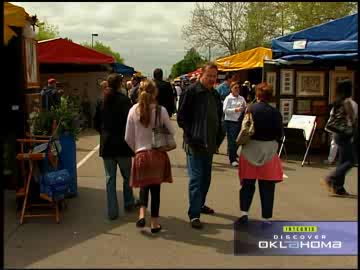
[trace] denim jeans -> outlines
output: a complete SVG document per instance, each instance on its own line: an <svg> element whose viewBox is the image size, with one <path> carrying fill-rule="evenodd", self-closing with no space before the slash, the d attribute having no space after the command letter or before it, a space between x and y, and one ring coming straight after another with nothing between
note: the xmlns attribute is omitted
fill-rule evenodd
<svg viewBox="0 0 360 270"><path fill-rule="evenodd" d="M108 217L111 219L117 218L119 213L119 209L118 204L116 188L116 183L117 165L119 166L121 174L123 178L123 190L124 206L126 207L130 206L134 204L134 200L133 191L129 184L130 179L131 167L132 164L131 157L121 157L114 159L110 159L104 158L104 164L106 176L107 205Z"/></svg>
<svg viewBox="0 0 360 270"><path fill-rule="evenodd" d="M339 190L343 188L345 180L345 176L348 171L352 168L354 160L353 153L353 144L351 140L351 137L349 136L340 135L336 134L335 137L335 141L338 146L338 154L339 156L336 168L333 172L331 172L328 178L334 186L336 190Z"/></svg>
<svg viewBox="0 0 360 270"><path fill-rule="evenodd" d="M230 121L225 121L226 132L227 136L228 144L228 150L230 163L236 161L237 155L237 151L238 147L236 143L236 139L240 131L240 126L238 122Z"/></svg>
<svg viewBox="0 0 360 270"><path fill-rule="evenodd" d="M193 154L189 153L187 156L187 163L189 178L190 178L189 185L189 206L188 215L190 219L196 218L200 218L201 209L205 204L207 194L210 186L213 154L205 153L201 153Z"/></svg>

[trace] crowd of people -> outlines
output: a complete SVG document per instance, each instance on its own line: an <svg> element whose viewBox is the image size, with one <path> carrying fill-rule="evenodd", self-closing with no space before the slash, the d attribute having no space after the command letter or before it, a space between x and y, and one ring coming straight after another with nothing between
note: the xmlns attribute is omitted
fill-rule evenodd
<svg viewBox="0 0 360 270"><path fill-rule="evenodd" d="M283 125L281 113L275 108L269 105L273 96L273 87L265 82L251 86L249 81L240 84L235 75L227 72L224 82L216 86L219 71L214 63L203 65L200 76L194 76L186 83L177 80L173 85L163 79L163 71L158 68L154 70L152 80L136 75L132 77L131 81L125 82L122 75L115 73L110 74L100 85L102 93L96 104L96 110L93 120L94 128L100 133L100 156L103 160L106 178L107 208L107 215L110 220L118 219L119 213L116 186L117 166L123 178L123 196L125 212L139 208L139 216L136 226L141 228L146 226L146 211L151 193L151 214L150 225L152 233L159 233L162 228L158 221L160 210L160 193L162 183L173 183L170 160L167 152L153 148L153 130L156 123L166 128L173 137L176 131L170 119L175 114L177 123L183 131L183 142L182 147L186 155L187 167L189 179L189 207L187 212L191 228L200 229L204 226L200 220L201 214L214 214L215 210L206 204L206 198L210 188L213 158L226 135L228 144L228 155L231 166L237 167L241 187L239 192L240 214L237 224L248 224L248 214L255 190L255 182L259 181L259 189L262 212L263 224L268 226L273 215L276 183L283 181L283 171L281 161L277 153L283 134ZM351 131L344 134L340 132L333 132L332 148L337 147L338 159L337 167L322 181L330 193L342 196L349 194L344 187L346 174L357 160L355 151L357 143L357 103L351 99L352 87L350 80L340 81L337 87L337 96L330 115L336 118L336 125ZM56 79L48 79L48 86L41 91L44 109L59 105L63 91L56 88ZM254 127L254 132L246 144L239 146L237 140L246 114L251 114ZM139 199L135 199L133 188L139 188Z"/></svg>
<svg viewBox="0 0 360 270"><path fill-rule="evenodd" d="M249 81L240 83L234 73L226 73L224 82L217 84L218 70L216 64L208 63L203 66L199 76L193 76L187 81L175 81L173 85L163 79L163 72L159 67L153 71L153 80L135 75L126 83L121 74L112 73L101 84L101 95L97 101L95 114L93 120L94 128L100 133L100 155L103 160L106 178L107 214L110 220L118 219L119 213L116 186L117 166L123 178L123 195L125 211L130 212L139 207L139 216L136 226L142 228L147 224L145 215L151 192L151 216L150 225L152 234L159 232L162 228L158 221L160 210L160 184L173 182L170 159L166 151L152 148L153 130L156 124L156 115L159 114L160 125L166 127L172 136L176 133L170 118L175 115L179 126L183 131L183 147L186 157L189 180L189 206L187 214L192 228L200 229L204 226L200 220L201 214L214 214L215 210L206 204L206 199L211 183L212 161L226 135L227 136L229 161L232 167L237 167L241 187L239 192L240 208L240 216L236 223L245 225L248 221L248 214L255 190L255 184L258 180L263 222L264 225L271 224L275 195L275 185L283 180L283 171L281 161L277 153L283 134L283 125L281 113L269 104L273 96L273 87L265 82L251 86ZM330 193L342 196L349 194L344 187L346 174L357 161L357 130L358 108L356 102L351 98L352 90L351 80L340 81L337 87L337 96L329 116L336 118L336 125L348 127L349 133L333 132L330 152L328 162L333 162L338 155L337 167L321 181ZM56 79L50 78L46 87L41 92L44 109L48 110L53 106L59 106L63 91L56 87ZM246 114L251 114L255 130L248 143L239 146L237 140ZM139 199L135 199L133 188L139 188Z"/></svg>
<svg viewBox="0 0 360 270"><path fill-rule="evenodd" d="M201 214L214 214L215 210L206 204L206 199L211 183L211 178L213 157L217 150L223 134L223 126L225 125L229 140L229 159L234 166L239 159L240 195L240 208L242 214L237 222L241 224L247 223L247 216L255 189L255 181L259 180L261 202L264 224L268 223L272 215L275 190L275 184L282 181L282 171L281 162L276 153L278 144L282 134L282 120L280 112L267 104L272 94L272 86L265 83L256 87L256 102L250 111L254 115L256 132L251 142L243 146L238 158L236 138L244 114L251 102L240 95L241 87L237 82L230 82L228 96L225 91L218 91L214 88L218 75L217 65L210 63L203 66L201 75L192 79L185 90L180 90L175 82L176 97L170 83L163 81L161 69L155 69L153 80L134 76L129 84L124 82L120 74L110 74L102 84L103 95L98 101L94 118L94 126L100 135L100 155L103 159L106 177L107 209L108 218L112 220L118 218L119 210L116 192L116 172L118 166L124 180L123 185L125 211L132 211L139 206L139 216L136 226L142 228L147 224L145 214L148 207L149 193L151 193L151 214L150 225L152 234L159 232L162 228L158 221L160 210L160 197L161 183L173 183L170 160L167 152L154 149L152 145L152 131L155 126L156 110L160 112L160 125L165 127L174 136L175 130L170 119L176 112L177 123L183 131L183 146L186 156L189 179L189 200L188 217L191 228L200 229L204 226L200 219ZM139 200L135 199L133 188L139 188Z"/></svg>

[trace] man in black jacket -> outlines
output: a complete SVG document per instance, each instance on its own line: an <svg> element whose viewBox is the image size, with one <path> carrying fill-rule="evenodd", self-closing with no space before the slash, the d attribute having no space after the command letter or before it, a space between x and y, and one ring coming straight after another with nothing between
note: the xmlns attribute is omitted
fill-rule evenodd
<svg viewBox="0 0 360 270"><path fill-rule="evenodd" d="M210 63L202 67L202 74L199 81L193 84L181 95L177 119L179 126L184 130L184 148L187 155L187 159L188 171L190 179L189 186L189 197L190 206L188 212L190 223L193 228L201 229L200 214L213 214L214 210L205 205L207 195L211 180L211 175L213 155L216 150L218 141L221 136L220 131L222 109L220 96L217 91L213 88L217 78L217 65Z"/></svg>
<svg viewBox="0 0 360 270"><path fill-rule="evenodd" d="M135 202L132 189L129 184L130 180L131 166L131 157L135 155L125 140L125 132L128 113L132 105L130 99L121 92L122 77L118 74L110 74L107 80L109 88L109 92L105 94L103 98L98 101L94 118L94 127L100 134L100 156L103 158L106 176L107 204L108 214L108 218L112 220L117 218L119 214L116 187L116 174L118 165L124 180L123 185L123 190L124 206L126 211L131 211L135 205Z"/></svg>
<svg viewBox="0 0 360 270"><path fill-rule="evenodd" d="M170 118L175 112L175 105L174 98L173 89L170 83L163 80L163 72L160 68L156 68L153 73L154 81L158 89L158 94L157 98L158 104L166 108Z"/></svg>

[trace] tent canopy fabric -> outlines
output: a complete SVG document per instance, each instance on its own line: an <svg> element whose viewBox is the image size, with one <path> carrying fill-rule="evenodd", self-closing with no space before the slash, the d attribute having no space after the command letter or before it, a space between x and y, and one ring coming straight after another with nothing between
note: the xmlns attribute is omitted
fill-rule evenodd
<svg viewBox="0 0 360 270"><path fill-rule="evenodd" d="M333 60L337 60L343 54L345 59L353 56L357 57L358 45L358 14L354 14L326 23L319 25L297 32L272 40L272 47L274 58L280 58L288 56L293 60L300 59ZM294 42L303 40L305 45L304 47L294 48Z"/></svg>
<svg viewBox="0 0 360 270"><path fill-rule="evenodd" d="M193 75L198 76L200 73L201 75L201 69L203 68L199 68L194 71L187 73L188 78L191 78Z"/></svg>
<svg viewBox="0 0 360 270"><path fill-rule="evenodd" d="M132 67L119 63L113 63L112 66L114 70L114 72L119 73L124 75L128 75L132 76L135 72L135 69Z"/></svg>
<svg viewBox="0 0 360 270"><path fill-rule="evenodd" d="M11 28L11 26L18 27L24 27L26 24L27 19L29 18L29 14L24 10L24 8L5 2L4 5L4 22L3 29L4 37L3 41L5 45L7 45L11 38L15 36L16 36L16 34Z"/></svg>
<svg viewBox="0 0 360 270"><path fill-rule="evenodd" d="M80 45L65 39L59 38L55 38L57 39L46 40L38 42L39 63L44 64L84 64L108 64L115 63L115 59L111 56L101 53L89 48Z"/></svg>
<svg viewBox="0 0 360 270"><path fill-rule="evenodd" d="M267 48L260 47L249 50L233 55L216 60L215 63L220 71L235 71L249 69L258 68L262 68L264 65L263 61L272 59L272 50Z"/></svg>

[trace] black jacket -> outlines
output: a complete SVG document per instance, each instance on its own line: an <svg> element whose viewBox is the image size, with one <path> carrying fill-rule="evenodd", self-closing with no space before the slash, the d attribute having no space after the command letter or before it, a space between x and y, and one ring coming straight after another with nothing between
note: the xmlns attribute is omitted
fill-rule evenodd
<svg viewBox="0 0 360 270"><path fill-rule="evenodd" d="M100 156L104 158L129 157L133 156L134 153L125 141L125 132L128 114L131 107L131 102L129 98L121 93L112 93L104 99L99 99L96 106L96 112L94 118L94 127L100 134Z"/></svg>
<svg viewBox="0 0 360 270"><path fill-rule="evenodd" d="M172 115L175 111L175 106L173 89L170 83L165 81L155 80L154 81L158 89L158 94L157 98L158 104L166 108L167 111L169 115L170 118Z"/></svg>
<svg viewBox="0 0 360 270"><path fill-rule="evenodd" d="M179 125L184 131L184 140L185 144L192 146L199 147L206 147L207 143L207 120L208 104L205 97L209 90L204 87L200 82L196 82L188 87L188 89L181 94L179 104L179 109L177 115L177 121ZM218 118L218 130L217 137L220 141L222 131L221 126L222 108L220 96L214 88L210 93L215 97L217 108L209 108L217 110Z"/></svg>
<svg viewBox="0 0 360 270"><path fill-rule="evenodd" d="M130 89L130 96L132 104L136 104L137 102L138 97L138 93L140 85L140 83L138 83L138 84Z"/></svg>

